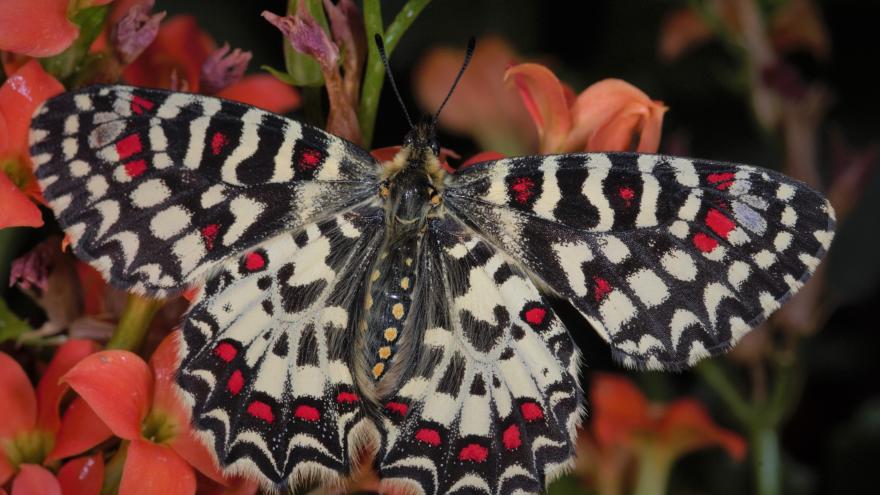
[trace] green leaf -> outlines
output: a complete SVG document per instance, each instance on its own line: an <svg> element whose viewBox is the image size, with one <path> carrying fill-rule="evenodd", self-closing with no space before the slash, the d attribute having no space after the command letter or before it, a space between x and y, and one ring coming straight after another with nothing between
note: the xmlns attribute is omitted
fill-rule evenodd
<svg viewBox="0 0 880 495"><path fill-rule="evenodd" d="M273 76L282 82L289 85L296 85L296 84L292 76L287 73L267 65L263 65L259 68L268 72Z"/></svg>
<svg viewBox="0 0 880 495"><path fill-rule="evenodd" d="M291 45L289 41L285 39L283 44L286 69L289 76L289 84L300 86L323 86L324 82L322 72L317 62L312 56L296 51ZM307 9L310 13L329 35L329 25L327 21L321 0L302 0L307 2ZM297 11L298 0L289 0L287 13L294 16Z"/></svg>
<svg viewBox="0 0 880 495"><path fill-rule="evenodd" d="M57 55L41 59L41 63L45 70L63 82L67 80L79 70L90 47L102 30L109 11L109 6L105 5L75 11L70 20L79 27L80 31L78 38L64 51Z"/></svg>
<svg viewBox="0 0 880 495"><path fill-rule="evenodd" d="M25 333L32 331L30 326L11 311L4 299L0 299L0 343L17 339Z"/></svg>

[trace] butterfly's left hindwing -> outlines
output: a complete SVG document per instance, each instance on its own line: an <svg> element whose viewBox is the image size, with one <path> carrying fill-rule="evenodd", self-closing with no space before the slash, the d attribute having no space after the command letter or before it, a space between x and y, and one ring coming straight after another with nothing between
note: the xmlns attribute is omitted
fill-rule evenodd
<svg viewBox="0 0 880 495"><path fill-rule="evenodd" d="M205 96L122 86L96 86L56 96L42 105L33 118L30 134L31 152L37 178L76 254L96 266L115 286L159 295L177 291L202 277L216 263L283 230L292 230L363 201L375 190L379 168L369 154L350 143L312 127L242 104Z"/></svg>
<svg viewBox="0 0 880 495"><path fill-rule="evenodd" d="M448 211L522 263L536 280L573 303L600 334L611 343L614 356L630 366L657 368L682 368L706 356L721 353L781 305L811 276L832 240L834 226L833 211L826 199L804 185L777 173L755 167L653 155L618 153L594 153L515 158L477 164L449 178L443 199Z"/></svg>
<svg viewBox="0 0 880 495"><path fill-rule="evenodd" d="M213 448L227 472L261 473L274 484L312 480L337 481L351 470L351 457L372 438L375 427L364 415L361 396L352 377L351 360L354 331L360 320L366 274L374 261L383 237L384 211L379 207L361 206L295 232L282 234L227 262L208 280L185 320L179 382L192 409L193 424Z"/></svg>

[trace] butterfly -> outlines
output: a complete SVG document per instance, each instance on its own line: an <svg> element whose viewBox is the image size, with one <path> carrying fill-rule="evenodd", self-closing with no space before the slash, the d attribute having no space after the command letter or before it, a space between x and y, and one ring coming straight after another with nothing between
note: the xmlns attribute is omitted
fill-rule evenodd
<svg viewBox="0 0 880 495"><path fill-rule="evenodd" d="M116 287L156 297L174 295L195 284L202 287L182 323L178 384L198 432L227 473L244 473L276 488L309 480L333 484L348 475L362 450L375 451L375 467L384 483L418 493L536 493L571 464L583 403L579 380L580 353L546 297L566 299L610 345L614 356L629 367L676 370L725 351L796 292L816 268L833 238L834 213L826 198L787 176L752 166L647 154L587 153L517 157L479 163L452 174L440 167L433 119L417 122L394 159L382 164L360 147L313 127L250 106L201 95L112 85L90 87L50 98L35 114L30 131L31 154L39 183L77 255L92 264Z"/></svg>

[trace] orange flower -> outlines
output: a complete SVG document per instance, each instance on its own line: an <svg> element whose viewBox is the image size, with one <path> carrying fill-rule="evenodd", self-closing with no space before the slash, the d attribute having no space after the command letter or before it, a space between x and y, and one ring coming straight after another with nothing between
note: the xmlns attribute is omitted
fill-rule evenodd
<svg viewBox="0 0 880 495"><path fill-rule="evenodd" d="M166 495L192 495L196 488L196 477L193 467L214 481L226 483L211 454L195 436L190 427L190 417L180 402L173 387L178 359L176 333L171 333L160 345L151 358L149 365L138 356L128 351L110 350L93 354L76 365L63 378L94 410L115 435L129 442L119 490L120 495L150 494L159 493Z"/></svg>
<svg viewBox="0 0 880 495"><path fill-rule="evenodd" d="M3 0L0 4L0 51L8 51L36 57L44 57L59 54L72 44L79 34L79 28L69 20L68 9L71 4L70 0ZM92 0L88 1L73 2L79 9L107 4L112 0Z"/></svg>
<svg viewBox="0 0 880 495"><path fill-rule="evenodd" d="M576 96L547 68L539 64L525 63L508 68L504 80L513 80L538 130L541 153L563 153L583 151L628 151L632 149L631 143L636 142L635 151L644 152L656 152L659 146L663 115L667 109L661 102L652 100L639 89L624 81L616 79L606 79L593 84Z"/></svg>
<svg viewBox="0 0 880 495"><path fill-rule="evenodd" d="M128 83L139 86L162 88L193 92L205 92L205 86L202 81L203 69L217 48L213 39L199 28L194 17L187 15L178 15L163 23L153 43L131 64L123 71L123 79ZM246 75L236 82L226 81L228 85L212 94L219 97L238 101L278 113L288 112L300 106L300 98L297 90L268 74Z"/></svg>
<svg viewBox="0 0 880 495"><path fill-rule="evenodd" d="M32 201L44 202L38 185L34 177L27 150L28 132L32 113L46 99L63 91L63 86L43 70L38 61L32 60L11 75L0 88L0 201L4 206L0 211L0 228L16 226L26 226L37 227L43 224L42 215Z"/></svg>
<svg viewBox="0 0 880 495"><path fill-rule="evenodd" d="M32 387L20 365L8 355L0 352L0 448L0 486L18 471L28 476L25 466L58 460L86 450L109 438L111 433L82 399L76 399L66 408L63 418L59 413L59 404L68 387L59 384L59 378L78 362L98 349L94 342L83 340L70 340L60 347L49 364L36 389Z"/></svg>
<svg viewBox="0 0 880 495"><path fill-rule="evenodd" d="M715 425L700 401L693 399L679 399L667 404L651 404L636 386L625 377L608 374L595 374L591 388L591 401L593 412L591 425L592 439L583 439L582 446L594 451L596 466L594 473L600 486L614 486L617 493L628 463L635 459L639 466L639 484L660 484L654 492L661 491L675 461L683 455L693 451L716 446L722 447L737 461L745 456L746 444L740 435Z"/></svg>
<svg viewBox="0 0 880 495"><path fill-rule="evenodd" d="M475 140L481 149L501 151L513 155L520 155L534 151L536 140L528 112L522 106L515 92L504 84L504 73L518 56L503 38L491 36L479 41L470 65L463 75L451 99L452 103L445 108L439 117L440 125L454 132L469 136ZM435 112L447 94L464 58L464 50L448 48L434 48L422 59L414 71L414 88L421 107L428 112Z"/></svg>

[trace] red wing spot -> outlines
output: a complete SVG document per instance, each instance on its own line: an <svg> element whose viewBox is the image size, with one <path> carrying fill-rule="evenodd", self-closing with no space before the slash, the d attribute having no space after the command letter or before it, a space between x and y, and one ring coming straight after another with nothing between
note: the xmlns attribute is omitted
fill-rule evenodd
<svg viewBox="0 0 880 495"><path fill-rule="evenodd" d="M312 422L317 422L320 418L320 414L318 410L314 407L306 405L299 405L295 410L294 415L298 418L307 421Z"/></svg>
<svg viewBox="0 0 880 495"><path fill-rule="evenodd" d="M712 251L718 246L718 242L716 240L701 232L694 235L693 239L693 243L701 252L708 253Z"/></svg>
<svg viewBox="0 0 880 495"><path fill-rule="evenodd" d="M237 355L237 351L234 346L227 342L223 342L218 344L214 350L214 354L227 363L232 361Z"/></svg>
<svg viewBox="0 0 880 495"><path fill-rule="evenodd" d="M214 246L214 242L219 231L219 224L209 224L201 229L201 231L206 248L208 251L212 250Z"/></svg>
<svg viewBox="0 0 880 495"><path fill-rule="evenodd" d="M408 410L408 406L406 404L397 402L389 402L385 405L385 409L398 414L402 416L406 414Z"/></svg>
<svg viewBox="0 0 880 495"><path fill-rule="evenodd" d="M504 445L508 450L512 450L518 448L521 444L520 430L517 425L511 425L503 432L502 437L502 441Z"/></svg>
<svg viewBox="0 0 880 495"><path fill-rule="evenodd" d="M240 392L244 385L244 379L242 374L240 370L235 370L230 377L227 383L227 388L232 395L236 395Z"/></svg>
<svg viewBox="0 0 880 495"><path fill-rule="evenodd" d="M349 403L347 404L358 402L359 398L357 394L349 392L340 392L335 400L339 403Z"/></svg>
<svg viewBox="0 0 880 495"><path fill-rule="evenodd" d="M213 155L218 155L221 151L224 146L228 143L228 139L223 133L219 132L215 132L211 140L211 150Z"/></svg>
<svg viewBox="0 0 880 495"><path fill-rule="evenodd" d="M723 238L727 238L729 234L736 226L734 222L716 209L712 209L707 213L706 220L706 225L718 235Z"/></svg>
<svg viewBox="0 0 880 495"><path fill-rule="evenodd" d="M265 421L271 424L274 420L274 415L269 405L263 402L255 400L249 404L247 408L247 412L254 417Z"/></svg>
<svg viewBox="0 0 880 495"><path fill-rule="evenodd" d="M621 199L623 199L627 207L631 206L631 202L635 197L635 192L632 188L625 186L620 187L618 193Z"/></svg>
<svg viewBox="0 0 880 495"><path fill-rule="evenodd" d="M528 402L521 404L520 409L525 420L530 422L539 420L543 419L544 415L542 410L540 406L536 403L532 402Z"/></svg>
<svg viewBox="0 0 880 495"><path fill-rule="evenodd" d="M435 447L441 445L441 438L439 433L435 430L427 428L422 428L415 433L415 438L420 441Z"/></svg>
<svg viewBox="0 0 880 495"><path fill-rule="evenodd" d="M603 278L594 275L594 297L596 302L601 301L610 291L611 293L612 288L608 281Z"/></svg>
<svg viewBox="0 0 880 495"><path fill-rule="evenodd" d="M533 325L540 325L544 320L546 316L546 309L539 307L535 307L525 312L525 318L527 322Z"/></svg>
<svg viewBox="0 0 880 495"><path fill-rule="evenodd" d="M459 456L459 460L464 461L485 462L488 457L488 449L476 443L472 443L461 449Z"/></svg>
<svg viewBox="0 0 880 495"><path fill-rule="evenodd" d="M150 110L154 107L154 103L150 101L135 95L132 99L130 106L130 110L134 113L138 115L143 114L145 110Z"/></svg>
<svg viewBox="0 0 880 495"><path fill-rule="evenodd" d="M138 153L142 151L142 143L139 134L135 133L125 137L117 142L115 146L120 160L127 158L134 154Z"/></svg>
<svg viewBox="0 0 880 495"><path fill-rule="evenodd" d="M708 182L714 185L717 189L722 190L726 190L732 185L735 174L730 172L725 173L710 174L707 177Z"/></svg>
<svg viewBox="0 0 880 495"><path fill-rule="evenodd" d="M534 192L533 190L535 185L534 181L530 178L526 177L520 177L514 179L510 187L517 202L524 204L533 196Z"/></svg>
<svg viewBox="0 0 880 495"><path fill-rule="evenodd" d="M129 162L124 165L126 173L128 176L133 178L139 176L145 172L147 168L147 165L144 159L140 159L138 160L134 160Z"/></svg>
<svg viewBox="0 0 880 495"><path fill-rule="evenodd" d="M318 150L310 148L305 148L302 153L298 161L298 168L303 171L315 169L321 160L321 152Z"/></svg>
<svg viewBox="0 0 880 495"><path fill-rule="evenodd" d="M249 271L254 271L262 269L265 265L265 260L261 253L253 252L246 255L245 266Z"/></svg>

